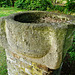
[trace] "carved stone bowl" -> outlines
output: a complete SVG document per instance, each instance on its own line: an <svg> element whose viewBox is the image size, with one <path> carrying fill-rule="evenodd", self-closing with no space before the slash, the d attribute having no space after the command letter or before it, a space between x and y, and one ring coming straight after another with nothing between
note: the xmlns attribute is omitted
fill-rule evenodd
<svg viewBox="0 0 75 75"><path fill-rule="evenodd" d="M75 19L74 17L69 15L59 14L51 12L39 11L27 11L29 12L25 12L13 14L7 17L4 17L0 19L1 23L0 21L0 44L6 49L11 49L11 51L17 53L17 54L21 54L22 56L27 58L29 60L45 65L51 68L52 69L60 68L59 67L62 61L62 57L63 59L67 51L70 47L72 43L73 35L74 30L75 32Z"/></svg>

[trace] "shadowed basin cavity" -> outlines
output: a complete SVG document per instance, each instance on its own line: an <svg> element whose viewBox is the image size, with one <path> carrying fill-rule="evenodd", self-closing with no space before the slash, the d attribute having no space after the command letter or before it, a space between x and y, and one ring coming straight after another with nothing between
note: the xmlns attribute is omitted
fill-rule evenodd
<svg viewBox="0 0 75 75"><path fill-rule="evenodd" d="M61 15L63 16L57 15L56 13L52 14L54 13L45 12L47 13L43 12L38 12L34 13L36 12L30 12L32 13L29 12L27 13L23 13L19 14L14 17L14 20L17 21L24 23L46 23L57 22L55 23L60 22L64 22L69 20L69 18L65 16Z"/></svg>

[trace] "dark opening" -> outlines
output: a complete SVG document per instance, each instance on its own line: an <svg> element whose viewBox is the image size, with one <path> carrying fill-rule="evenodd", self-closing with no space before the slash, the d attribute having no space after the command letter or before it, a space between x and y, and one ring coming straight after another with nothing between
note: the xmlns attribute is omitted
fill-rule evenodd
<svg viewBox="0 0 75 75"><path fill-rule="evenodd" d="M31 12L29 13L28 11L27 13L23 13L19 14L14 17L14 20L17 21L24 23L46 23L57 22L61 23L59 22L65 22L66 20L66 18L65 17L59 18L58 15L49 13L39 12ZM55 15L55 16L54 17L54 15Z"/></svg>
<svg viewBox="0 0 75 75"><path fill-rule="evenodd" d="M16 21L18 21L24 23L36 23L40 21L40 16L42 16L38 13L24 13L22 14L16 15L14 19Z"/></svg>

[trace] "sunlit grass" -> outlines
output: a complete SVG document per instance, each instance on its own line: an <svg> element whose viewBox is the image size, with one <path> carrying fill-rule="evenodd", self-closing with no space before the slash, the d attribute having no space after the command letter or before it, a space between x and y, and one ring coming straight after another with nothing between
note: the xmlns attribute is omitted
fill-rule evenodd
<svg viewBox="0 0 75 75"><path fill-rule="evenodd" d="M0 8L0 17L7 16L11 14L19 12L23 12L27 10L22 9L22 10L18 8L12 8L14 7L9 8L5 7L7 8L2 8L4 7Z"/></svg>

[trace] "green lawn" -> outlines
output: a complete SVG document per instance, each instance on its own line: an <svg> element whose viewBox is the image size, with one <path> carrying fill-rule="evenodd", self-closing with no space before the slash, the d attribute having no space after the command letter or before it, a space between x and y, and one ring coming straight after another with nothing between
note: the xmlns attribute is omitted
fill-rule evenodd
<svg viewBox="0 0 75 75"><path fill-rule="evenodd" d="M7 75L7 70L6 57L5 50L1 47L0 48L0 75Z"/></svg>
<svg viewBox="0 0 75 75"><path fill-rule="evenodd" d="M0 17L7 16L14 13L26 11L27 10L23 10L22 8L22 10L18 8L16 8L10 7L12 8L8 7L9 8L5 7L7 8L1 7L0 10Z"/></svg>
<svg viewBox="0 0 75 75"><path fill-rule="evenodd" d="M69 68L71 68L72 70L75 69L75 68L72 69L71 67L73 66L74 63L74 60L75 60L75 51L74 48L75 48L75 39L74 39L73 45L68 52L69 55L67 55L68 59L66 58L64 62L65 62L62 70L65 71L63 73L68 71L68 69L70 70ZM5 50L2 47L0 47L0 75L7 75L7 69L6 68L7 68L7 64L6 64L6 55L5 55ZM7 16L14 13L17 13L17 12L24 12L24 11L27 11L23 9L22 10L18 8L13 8L12 6L11 8L8 7L8 8L4 8L2 7L2 8L0 8L0 17ZM62 74L62 75L72 75L72 72L70 73L70 71L69 72L70 74ZM66 65L69 63L69 67L67 67L67 69L64 67ZM75 16L75 13L72 13L74 17ZM55 12L58 12L58 11L55 11ZM75 36L75 33L74 36ZM72 65L71 64L72 64ZM67 70L67 71L66 71Z"/></svg>

